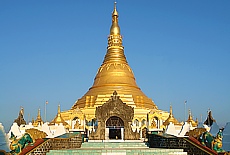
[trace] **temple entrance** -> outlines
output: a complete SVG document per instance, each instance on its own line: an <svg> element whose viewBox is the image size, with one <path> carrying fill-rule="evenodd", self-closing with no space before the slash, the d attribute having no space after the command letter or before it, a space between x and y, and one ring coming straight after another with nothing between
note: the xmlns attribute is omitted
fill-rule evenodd
<svg viewBox="0 0 230 155"><path fill-rule="evenodd" d="M89 136L89 140L106 140L111 141L115 140L116 142L120 140L120 141L129 140L135 140L139 139L139 133L135 132L132 131L132 129L131 125L134 115L134 108L123 103L121 99L117 96L117 92L115 90L112 97L105 103L101 106L97 106L95 113L95 118L97 118L97 121L98 127L96 131L92 131Z"/></svg>
<svg viewBox="0 0 230 155"><path fill-rule="evenodd" d="M124 133L124 123L122 119L116 116L113 116L109 118L106 122L107 139L120 139L120 140L122 139L123 141Z"/></svg>
<svg viewBox="0 0 230 155"><path fill-rule="evenodd" d="M109 129L109 139L121 139L121 129L120 128L118 129Z"/></svg>

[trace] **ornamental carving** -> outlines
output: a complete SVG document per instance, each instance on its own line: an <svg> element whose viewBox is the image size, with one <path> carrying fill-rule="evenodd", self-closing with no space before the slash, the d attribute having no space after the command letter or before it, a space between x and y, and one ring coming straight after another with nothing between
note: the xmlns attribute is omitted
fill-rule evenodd
<svg viewBox="0 0 230 155"><path fill-rule="evenodd" d="M113 63L108 63L104 64L98 69L97 74L101 72L102 72L103 69L108 70L111 68L114 69L120 69L127 70L132 73L133 73L133 72L129 65L117 62Z"/></svg>
<svg viewBox="0 0 230 155"><path fill-rule="evenodd" d="M131 126L134 115L134 108L130 106L126 105L126 103L123 103L121 99L117 96L117 92L115 91L109 100L104 104L103 105L96 108L96 113L95 111L96 118L98 122L98 127L96 131L91 133L89 138L91 139L98 140L103 140L105 139L105 135L106 121L110 118L114 116L118 117L123 120L124 124L124 139L126 140L130 140L139 139L139 133L135 132L132 131Z"/></svg>

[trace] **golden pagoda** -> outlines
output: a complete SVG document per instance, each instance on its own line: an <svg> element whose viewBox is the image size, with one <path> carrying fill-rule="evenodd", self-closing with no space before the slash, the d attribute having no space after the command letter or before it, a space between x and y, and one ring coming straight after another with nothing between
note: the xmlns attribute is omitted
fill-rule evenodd
<svg viewBox="0 0 230 155"><path fill-rule="evenodd" d="M32 125L35 127L36 127L43 124L44 123L41 117L40 107L38 110L38 114L36 120L32 121Z"/></svg>
<svg viewBox="0 0 230 155"><path fill-rule="evenodd" d="M163 124L165 126L169 125L170 123L170 122L174 124L175 125L179 125L180 124L177 119L173 116L172 110L172 106L170 104L170 113L168 118L167 119Z"/></svg>
<svg viewBox="0 0 230 155"><path fill-rule="evenodd" d="M119 95L120 97L126 104L136 108L145 109L157 109L157 107L152 100L145 95L137 85L135 79L133 72L126 59L124 52L124 48L122 44L122 37L120 33L120 28L118 24L118 13L116 9L116 2L114 8L112 15L112 24L110 30L110 34L108 37L108 41L107 52L104 58L104 60L98 71L94 80L93 86L88 90L84 96L77 100L71 109L75 109L78 107L85 110L88 109L93 109L95 112L95 108L105 103L110 97L115 90Z"/></svg>
<svg viewBox="0 0 230 155"><path fill-rule="evenodd" d="M189 113L188 120L185 122L191 123L192 127L197 127L198 123L198 120L194 121L191 113L191 110L189 108Z"/></svg>
<svg viewBox="0 0 230 155"><path fill-rule="evenodd" d="M158 129L163 128L163 123L167 117L168 117L169 113L158 109L153 100L147 97L138 86L136 82L134 74L126 59L124 52L124 48L122 42L122 36L120 32L120 28L118 22L118 17L119 17L116 6L116 1L114 7L112 14L112 24L110 28L110 33L108 37L108 42L107 51L104 58L103 62L99 68L95 77L93 85L89 89L83 96L74 103L70 110L64 111L61 113L64 120L70 125L70 129L74 129L74 119L79 118L80 124L84 126L84 129L93 130L94 126L91 122L95 122L96 117L95 113L97 108L103 106L107 101L112 100L110 96L114 96L114 92L119 98L122 102L134 109L134 116L132 120L132 130L136 130L140 131L148 125L147 120L148 122L147 114L151 112L151 119L156 120ZM117 119L121 121L123 120Z"/></svg>
<svg viewBox="0 0 230 155"><path fill-rule="evenodd" d="M61 114L60 105L58 105L58 112L56 116L49 124L49 125L53 125L58 124L59 126L62 122L63 126L64 126L68 127L68 123L66 122L65 121L62 117Z"/></svg>

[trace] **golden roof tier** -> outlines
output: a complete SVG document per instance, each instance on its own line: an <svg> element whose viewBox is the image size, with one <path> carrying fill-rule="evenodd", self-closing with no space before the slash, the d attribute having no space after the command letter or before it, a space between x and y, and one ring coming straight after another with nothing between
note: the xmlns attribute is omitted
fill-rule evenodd
<svg viewBox="0 0 230 155"><path fill-rule="evenodd" d="M126 59L124 52L124 48L122 44L122 37L120 33L120 28L118 24L118 13L116 7L116 2L114 8L112 15L112 24L110 30L110 34L108 38L108 43L107 52L105 56L102 64L98 70L96 77L95 77L93 85L83 97L77 100L71 109L76 109L78 106L80 109L85 108L94 108L102 105L110 98L114 91L118 93L122 101L128 105L133 107L145 109L158 109L154 102L144 94L138 86L137 86L133 72Z"/></svg>

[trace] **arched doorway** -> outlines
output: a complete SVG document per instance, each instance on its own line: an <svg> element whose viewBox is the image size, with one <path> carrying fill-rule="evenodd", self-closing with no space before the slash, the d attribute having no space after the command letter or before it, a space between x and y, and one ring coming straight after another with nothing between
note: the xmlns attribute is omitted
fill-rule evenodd
<svg viewBox="0 0 230 155"><path fill-rule="evenodd" d="M123 141L124 137L124 121L119 117L115 116L111 116L106 122L106 129L105 138L108 139L122 139Z"/></svg>
<svg viewBox="0 0 230 155"><path fill-rule="evenodd" d="M159 128L160 124L158 123L160 123L158 117L155 116L154 118L156 121L156 128Z"/></svg>
<svg viewBox="0 0 230 155"><path fill-rule="evenodd" d="M117 95L116 91L115 91L109 100L101 106L97 106L95 113L95 119L96 117L98 122L98 126L97 130L90 133L89 138L91 140L108 140L112 139L129 140L134 140L139 139L139 133L135 132L132 131L132 127L131 126L134 115L134 108L123 103L121 99Z"/></svg>

